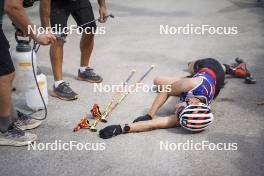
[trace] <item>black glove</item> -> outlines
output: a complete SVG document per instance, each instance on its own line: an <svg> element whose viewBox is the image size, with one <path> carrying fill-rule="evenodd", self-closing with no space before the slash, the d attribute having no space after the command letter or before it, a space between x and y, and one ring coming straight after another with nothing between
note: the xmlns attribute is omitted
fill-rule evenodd
<svg viewBox="0 0 264 176"><path fill-rule="evenodd" d="M122 134L122 129L120 125L112 125L108 126L103 129L99 131L99 134L100 138L106 139Z"/></svg>
<svg viewBox="0 0 264 176"><path fill-rule="evenodd" d="M147 115L141 116L137 118L133 121L133 123L141 121L145 121L152 120L152 118L148 113Z"/></svg>

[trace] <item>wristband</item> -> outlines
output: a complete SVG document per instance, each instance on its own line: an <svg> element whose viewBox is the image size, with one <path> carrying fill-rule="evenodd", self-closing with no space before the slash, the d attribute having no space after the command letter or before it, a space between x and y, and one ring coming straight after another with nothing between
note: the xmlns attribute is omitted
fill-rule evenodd
<svg viewBox="0 0 264 176"><path fill-rule="evenodd" d="M123 133L128 133L130 130L130 126L127 124L126 123L123 129Z"/></svg>

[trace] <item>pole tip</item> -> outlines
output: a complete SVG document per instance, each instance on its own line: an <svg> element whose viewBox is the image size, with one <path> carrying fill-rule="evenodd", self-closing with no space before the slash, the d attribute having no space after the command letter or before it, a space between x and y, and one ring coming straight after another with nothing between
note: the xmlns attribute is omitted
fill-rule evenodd
<svg viewBox="0 0 264 176"><path fill-rule="evenodd" d="M133 69L132 72L136 72L136 69Z"/></svg>
<svg viewBox="0 0 264 176"><path fill-rule="evenodd" d="M151 65L151 68L154 68L155 66L156 65Z"/></svg>
<svg viewBox="0 0 264 176"><path fill-rule="evenodd" d="M96 132L97 130L95 126L91 126L90 129L92 132Z"/></svg>

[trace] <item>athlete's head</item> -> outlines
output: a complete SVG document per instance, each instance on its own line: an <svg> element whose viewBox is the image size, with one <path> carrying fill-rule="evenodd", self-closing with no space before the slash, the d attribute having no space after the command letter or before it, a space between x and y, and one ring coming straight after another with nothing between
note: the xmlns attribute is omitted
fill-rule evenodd
<svg viewBox="0 0 264 176"><path fill-rule="evenodd" d="M190 104L185 107L181 112L179 115L179 117L180 125L184 128L190 131L202 131L208 127L213 121L214 118L212 113L211 112L210 107L202 103L197 103L199 104Z"/></svg>
<svg viewBox="0 0 264 176"><path fill-rule="evenodd" d="M177 117L179 117L182 111L189 105L196 105L204 102L199 98L195 97L187 97L185 101L180 103L176 104L176 110L175 115L176 113Z"/></svg>

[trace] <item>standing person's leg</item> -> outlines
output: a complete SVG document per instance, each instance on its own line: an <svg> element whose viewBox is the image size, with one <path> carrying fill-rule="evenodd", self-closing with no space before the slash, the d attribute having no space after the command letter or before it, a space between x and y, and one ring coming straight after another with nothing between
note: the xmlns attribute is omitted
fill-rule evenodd
<svg viewBox="0 0 264 176"><path fill-rule="evenodd" d="M0 107L0 131L2 132L6 132L11 124L12 123L11 114L11 94L12 82L14 78L14 71L15 71L11 57L9 51L10 46L5 36L4 35L2 28L0 28L0 57Z"/></svg>
<svg viewBox="0 0 264 176"><path fill-rule="evenodd" d="M55 43L51 45L50 50L50 57L52 68L54 78L54 82L63 80L62 70L63 58L63 52L64 42L65 41L57 39Z"/></svg>
<svg viewBox="0 0 264 176"><path fill-rule="evenodd" d="M0 131L2 132L6 132L11 124L12 123L11 114L11 89L12 83L14 76L14 70L13 72L6 75L4 75L0 76L0 114Z"/></svg>
<svg viewBox="0 0 264 176"><path fill-rule="evenodd" d="M20 146L27 145L32 142L36 140L37 136L33 134L23 132L22 130L18 129L15 128L13 124L13 119L11 116L11 103L12 105L11 98L11 93L12 83L14 76L14 71L15 71L11 58L9 51L9 46L8 42L3 33L2 29L0 29L0 64L0 145L9 145Z"/></svg>
<svg viewBox="0 0 264 176"><path fill-rule="evenodd" d="M6 75L0 76L0 109L0 117L9 117L11 112L11 91L12 83L14 76L14 72L13 72Z"/></svg>
<svg viewBox="0 0 264 176"><path fill-rule="evenodd" d="M64 45L64 38L66 37L61 38L57 38L56 42L50 46L50 57L54 78L53 93L52 91L51 96L53 96L59 98L63 100L74 100L78 98L78 95L70 88L69 84L65 83L63 79L63 74L62 69L63 59L64 49L63 51ZM56 28L56 29L57 30L53 32L58 32L58 34L62 34L59 31L63 32L65 27L67 27L67 21L70 15L71 10L69 4L70 2L52 1L51 8L51 18L50 16L51 27Z"/></svg>
<svg viewBox="0 0 264 176"><path fill-rule="evenodd" d="M78 74L77 79L83 81L87 81L93 83L98 83L102 82L102 77L95 73L93 69L90 66L90 60L92 53L94 45L94 33L96 30L96 24L94 21L93 23L86 24L88 25L82 27L84 32L82 35L80 43L81 59L80 63L80 67L78 71ZM95 19L92 7L89 1L84 0L80 0L76 5L76 9L72 12L72 15L79 26L80 26Z"/></svg>
<svg viewBox="0 0 264 176"><path fill-rule="evenodd" d="M94 44L94 34L82 34L82 37L80 43L81 59L80 63L80 67L88 67L89 65L90 58L93 50Z"/></svg>

